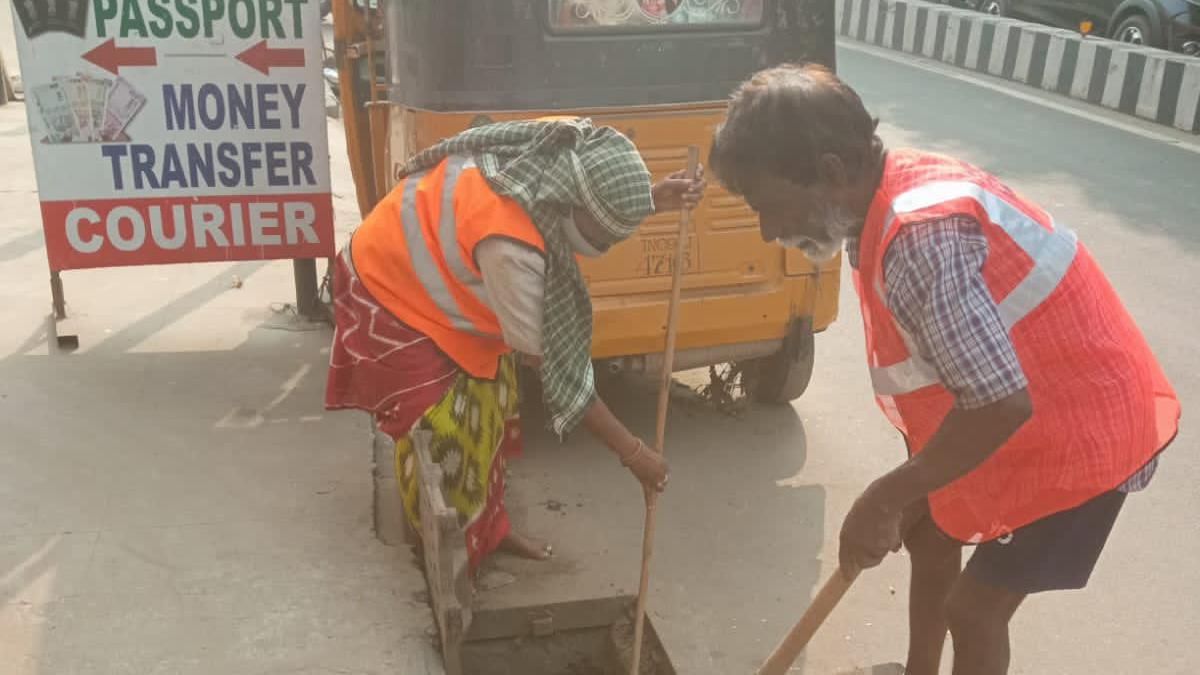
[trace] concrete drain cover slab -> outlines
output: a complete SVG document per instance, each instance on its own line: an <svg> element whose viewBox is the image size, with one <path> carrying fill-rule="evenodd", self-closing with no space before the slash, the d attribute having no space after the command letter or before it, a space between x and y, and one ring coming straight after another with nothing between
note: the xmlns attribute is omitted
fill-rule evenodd
<svg viewBox="0 0 1200 675"><path fill-rule="evenodd" d="M555 604L476 612L461 647L462 671L464 675L627 675L632 651L634 597L623 596ZM675 669L648 617L640 673L644 675L676 675Z"/></svg>

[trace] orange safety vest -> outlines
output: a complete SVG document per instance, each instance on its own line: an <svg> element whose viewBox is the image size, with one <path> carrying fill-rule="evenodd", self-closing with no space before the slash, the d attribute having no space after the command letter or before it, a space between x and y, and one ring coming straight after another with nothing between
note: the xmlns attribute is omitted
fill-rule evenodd
<svg viewBox="0 0 1200 675"><path fill-rule="evenodd" d="M982 271L1029 383L1034 416L1006 443L975 470L928 497L935 521L947 535L969 544L989 541L1046 516L1074 507L1122 484L1175 437L1181 410L1176 395L1142 335L1091 255L1069 230L1055 223L1051 216L980 169L946 157L907 151L890 152L882 181L870 208L861 239L860 266L854 276L862 307L871 377L878 405L906 439L911 453L921 452L954 404L954 396L941 384L933 367L919 355L885 303L883 263L888 246L906 225L957 215L968 215L980 222L990 248Z"/></svg>
<svg viewBox="0 0 1200 675"><path fill-rule="evenodd" d="M511 351L504 341L497 316L491 307L474 254L475 247L488 236L503 236L544 251L544 240L524 210L515 200L495 194L471 159L465 156L451 156L430 170L413 174L396 186L375 208L352 237L351 253L355 269L368 291L399 320L432 339L440 349L472 376L491 379L496 375L499 357Z"/></svg>

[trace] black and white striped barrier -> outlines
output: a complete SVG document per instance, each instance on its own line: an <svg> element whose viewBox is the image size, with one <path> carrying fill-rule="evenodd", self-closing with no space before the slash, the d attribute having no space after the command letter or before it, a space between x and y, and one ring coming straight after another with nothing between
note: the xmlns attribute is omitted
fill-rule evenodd
<svg viewBox="0 0 1200 675"><path fill-rule="evenodd" d="M836 0L838 33L866 43L935 59L961 68L992 75L1058 93L1200 135L1200 58L1095 38L1085 38L1077 33L917 0Z"/></svg>

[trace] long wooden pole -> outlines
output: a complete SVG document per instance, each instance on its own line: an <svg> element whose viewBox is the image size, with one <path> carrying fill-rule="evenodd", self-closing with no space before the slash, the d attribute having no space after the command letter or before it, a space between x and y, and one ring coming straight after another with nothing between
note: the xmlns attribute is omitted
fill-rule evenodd
<svg viewBox="0 0 1200 675"><path fill-rule="evenodd" d="M858 575L858 570L847 576L839 568L826 582L802 617L793 627L758 671L758 675L785 675L818 630L854 582Z"/></svg>
<svg viewBox="0 0 1200 675"><path fill-rule="evenodd" d="M677 332L679 308L690 220L690 209L682 208L674 261L672 285L668 313L666 344L662 364L662 375L658 402L655 450L665 455L665 436ZM642 553L641 576L635 618L634 640L630 668L630 675L638 675L644 631L644 623L656 521L657 492L647 489L645 493L646 507ZM699 148L691 145L688 150L687 177L694 180L699 170Z"/></svg>

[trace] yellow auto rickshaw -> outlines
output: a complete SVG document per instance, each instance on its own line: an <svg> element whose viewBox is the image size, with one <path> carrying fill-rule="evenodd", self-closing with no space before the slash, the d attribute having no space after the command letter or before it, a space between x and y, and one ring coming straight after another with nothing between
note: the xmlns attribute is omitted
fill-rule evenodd
<svg viewBox="0 0 1200 675"><path fill-rule="evenodd" d="M755 70L783 62L814 61L834 68L834 6L832 0L334 0L333 9L339 93L360 209L364 215L397 183L397 170L410 156L475 124L564 114L584 116L619 129L636 142L656 179L685 165L688 145L707 148L732 88ZM837 316L840 259L814 266L800 253L762 242L755 214L739 199L714 186L693 216L688 241L675 370L736 362L748 395L761 402L785 402L798 398L808 386L814 359L814 334L827 328ZM641 372L660 371L678 221L672 215L649 218L639 233L600 258L581 263L595 309L593 353L600 370Z"/></svg>

